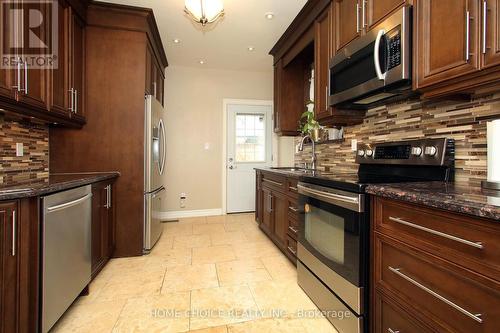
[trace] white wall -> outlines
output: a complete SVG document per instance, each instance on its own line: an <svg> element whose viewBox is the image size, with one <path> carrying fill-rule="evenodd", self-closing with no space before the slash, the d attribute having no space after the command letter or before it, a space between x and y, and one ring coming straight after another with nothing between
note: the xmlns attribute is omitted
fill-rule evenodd
<svg viewBox="0 0 500 333"><path fill-rule="evenodd" d="M188 197L184 211L199 210L220 209L222 205L222 153L223 127L222 111L224 98L237 99L248 99L273 100L273 76L272 69L268 72L253 72L231 71L175 66L167 67L165 94L167 141L167 151L168 155L164 182L167 189L167 201L163 208L164 211L180 211L179 193L186 193ZM282 139L277 142L280 147ZM207 143L209 149L204 149Z"/></svg>

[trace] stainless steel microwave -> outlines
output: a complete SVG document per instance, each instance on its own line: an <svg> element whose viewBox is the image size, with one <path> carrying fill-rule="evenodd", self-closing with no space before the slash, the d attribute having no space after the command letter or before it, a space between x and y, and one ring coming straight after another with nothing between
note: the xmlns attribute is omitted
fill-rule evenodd
<svg viewBox="0 0 500 333"><path fill-rule="evenodd" d="M397 99L406 98L412 94L411 85L412 31L411 27L412 17L412 6L404 6L373 29L367 32L367 34L352 42L331 59L330 64L329 91L329 102L331 106L359 109L365 109Z"/></svg>

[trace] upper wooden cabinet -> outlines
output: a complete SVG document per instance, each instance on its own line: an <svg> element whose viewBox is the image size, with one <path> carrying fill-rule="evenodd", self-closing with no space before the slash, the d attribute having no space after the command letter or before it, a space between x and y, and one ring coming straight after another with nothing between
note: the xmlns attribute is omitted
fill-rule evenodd
<svg viewBox="0 0 500 333"><path fill-rule="evenodd" d="M477 0L418 0L417 5L416 19L417 33L417 55L414 60L417 67L417 87L421 88L477 71L479 67L478 45L479 39L478 31L479 25L478 7L479 3Z"/></svg>
<svg viewBox="0 0 500 333"><path fill-rule="evenodd" d="M500 0L482 0L481 6L483 21L483 39L481 42L481 52L483 55L482 64L484 68L495 66L500 64Z"/></svg>
<svg viewBox="0 0 500 333"><path fill-rule="evenodd" d="M337 36L336 41L336 51L340 50L352 41L360 36L362 31L361 12L360 2L364 0L334 0L335 6L335 31Z"/></svg>
<svg viewBox="0 0 500 333"><path fill-rule="evenodd" d="M390 14L403 5L408 1L405 0L359 0L361 1L365 1L364 8L362 4L362 16L363 20L362 23L363 27L369 30L376 25Z"/></svg>
<svg viewBox="0 0 500 333"><path fill-rule="evenodd" d="M315 70L315 96L314 100L315 104L315 116L317 120L323 119L330 116L332 114L328 99L329 95L329 63L332 52L331 51L333 37L332 25L333 7L331 6L325 10L315 22L315 39L314 43L315 47L315 54L314 58Z"/></svg>
<svg viewBox="0 0 500 333"><path fill-rule="evenodd" d="M17 47L16 54L12 57L16 63L12 69L0 69L0 105L7 110L51 122L55 122L72 126L81 126L85 123L84 112L85 68L84 64L85 48L85 25L83 16L86 1L58 0L53 0L57 10L57 39L58 43L57 56L57 61L54 65L41 68L36 68L33 57L23 56L32 52L21 45ZM36 9L45 14L43 23L39 27L29 29L27 24L22 27L23 31L10 31L17 28L10 21L7 11L3 11L2 26L2 40L5 47L11 44L9 38L17 33L24 33L25 37L34 34L42 40L50 40L49 35L53 21L47 10L45 3L35 4L29 1L29 8ZM22 8L24 1L19 1L16 5ZM72 5L76 5L79 9L74 9ZM24 46L29 42L24 40Z"/></svg>
<svg viewBox="0 0 500 333"><path fill-rule="evenodd" d="M152 95L163 105L164 103L164 82L165 78L164 71L158 63L149 45L146 49L146 80L145 93Z"/></svg>

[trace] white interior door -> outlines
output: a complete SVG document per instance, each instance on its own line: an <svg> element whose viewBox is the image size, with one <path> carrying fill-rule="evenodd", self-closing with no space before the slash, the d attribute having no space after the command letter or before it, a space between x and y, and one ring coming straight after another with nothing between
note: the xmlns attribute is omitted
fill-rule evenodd
<svg viewBox="0 0 500 333"><path fill-rule="evenodd" d="M229 104L227 107L227 158L226 162L227 174L227 213L248 212L255 210L255 172L254 168L261 167L270 167L272 163L272 107L267 105L235 105Z"/></svg>

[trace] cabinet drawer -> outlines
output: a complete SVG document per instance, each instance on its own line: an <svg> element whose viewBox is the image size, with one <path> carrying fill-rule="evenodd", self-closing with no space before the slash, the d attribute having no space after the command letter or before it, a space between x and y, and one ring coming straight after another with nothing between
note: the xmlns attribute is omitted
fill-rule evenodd
<svg viewBox="0 0 500 333"><path fill-rule="evenodd" d="M299 209L297 200L288 198L288 215L292 218L296 220L298 220L299 214Z"/></svg>
<svg viewBox="0 0 500 333"><path fill-rule="evenodd" d="M278 175L271 173L263 172L261 176L262 184L262 186L265 186L283 193L286 193L286 177Z"/></svg>
<svg viewBox="0 0 500 333"><path fill-rule="evenodd" d="M297 185L298 183L298 179L292 178L287 178L286 183L287 191L287 195L293 198L297 199L298 197L298 190Z"/></svg>
<svg viewBox="0 0 500 333"><path fill-rule="evenodd" d="M385 234L438 256L495 279L500 280L500 227L491 222L409 204L380 198L376 198L374 219L376 231Z"/></svg>
<svg viewBox="0 0 500 333"><path fill-rule="evenodd" d="M381 294L380 292L376 292L375 295L374 324L375 325L374 329L375 333L401 332L402 333L432 333L432 331L424 327L413 318L397 304Z"/></svg>
<svg viewBox="0 0 500 333"><path fill-rule="evenodd" d="M439 332L494 332L500 325L500 284L496 283L444 261L410 248L386 237L375 234L374 250L375 262L375 287L385 290L401 299L410 307L415 309L415 314L427 318L433 322L432 327L437 327Z"/></svg>
<svg viewBox="0 0 500 333"><path fill-rule="evenodd" d="M286 243L286 251L288 256L292 259L296 259L297 253L297 241L292 238L288 235L287 234Z"/></svg>
<svg viewBox="0 0 500 333"><path fill-rule="evenodd" d="M288 235L295 240L297 240L298 236L298 221L293 218L292 219L289 215L288 220Z"/></svg>

